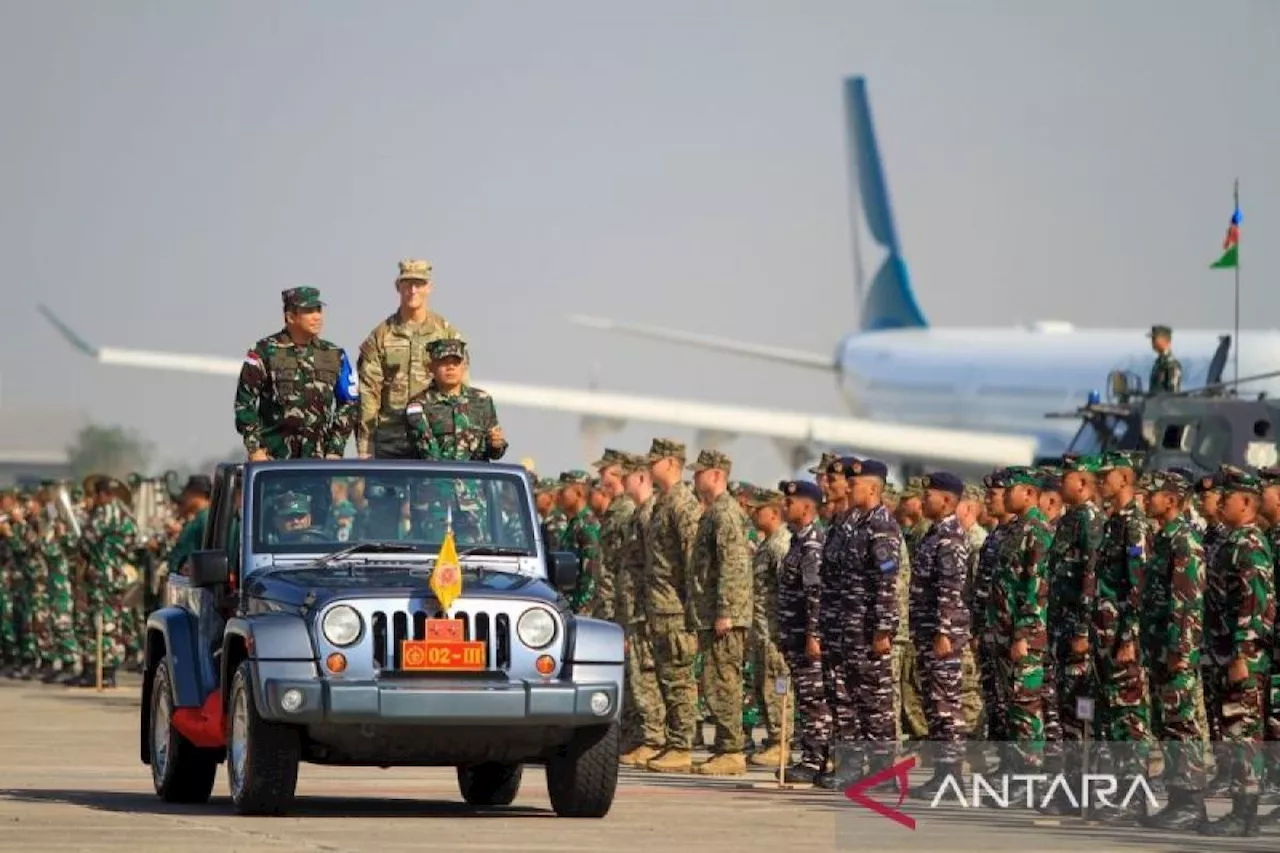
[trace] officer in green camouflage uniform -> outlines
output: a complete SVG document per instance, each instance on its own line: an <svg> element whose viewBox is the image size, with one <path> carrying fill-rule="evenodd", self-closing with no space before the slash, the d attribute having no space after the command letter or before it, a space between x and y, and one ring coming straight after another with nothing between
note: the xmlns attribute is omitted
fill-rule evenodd
<svg viewBox="0 0 1280 853"><path fill-rule="evenodd" d="M1149 334L1152 344L1152 349L1158 354L1153 364L1149 380L1149 392L1154 394L1179 392L1181 388L1182 366L1172 353L1171 345L1172 329L1164 325L1153 325Z"/></svg>
<svg viewBox="0 0 1280 853"><path fill-rule="evenodd" d="M433 288L431 264L424 260L401 260L395 286L400 299L397 311L378 325L361 344L357 365L359 381L359 423L356 432L356 449L360 458L415 458L412 445L406 441L404 414L409 401L422 393L430 381L426 345L435 339L462 336L443 316L429 309L429 297Z"/></svg>
<svg viewBox="0 0 1280 853"><path fill-rule="evenodd" d="M779 571L790 548L791 534L783 516L783 494L777 491L756 489L749 500L755 529L765 535L752 557L754 582L753 599L753 620L751 642L753 692L759 707L764 710L764 723L767 734L766 749L751 756L750 762L754 765L777 768L784 748L789 752L789 745L782 742L783 717L782 696L776 689L778 681L788 679L788 669L781 650L774 639L780 636L778 621Z"/></svg>
<svg viewBox="0 0 1280 853"><path fill-rule="evenodd" d="M22 519L14 524L14 550L17 582L14 591L14 607L18 630L18 655L21 666L18 676L26 681L35 676L41 665L39 632L41 627L35 616L44 595L45 583L43 566L38 556L38 539L36 527L40 519L41 510L33 495L24 492L20 497L22 508Z"/></svg>
<svg viewBox="0 0 1280 853"><path fill-rule="evenodd" d="M240 372L235 401L235 423L250 461L296 458L341 458L359 412L358 385L343 350L318 336L323 326L323 303L317 288L301 287L283 291L285 329L258 341L248 353Z"/></svg>
<svg viewBox="0 0 1280 853"><path fill-rule="evenodd" d="M1147 565L1153 550L1151 525L1135 497L1143 456L1132 452L1108 452L1102 458L1100 494L1115 509L1105 524L1102 548L1097 565L1098 593L1095 610L1095 661L1104 703L1101 729L1107 739L1122 745L1114 749L1115 772L1125 779L1138 776L1146 769L1150 737L1149 698L1145 683L1141 636L1142 612ZM1128 808L1104 807L1094 815L1103 822L1116 824L1129 823L1140 817L1147 802L1137 797Z"/></svg>
<svg viewBox="0 0 1280 853"><path fill-rule="evenodd" d="M1207 818L1203 792L1207 780L1205 746L1208 735L1197 714L1198 689L1204 618L1205 571L1202 539L1184 513L1192 483L1176 473L1158 472L1144 477L1150 497L1149 514L1159 527L1154 539L1154 557L1148 570L1148 588L1157 588L1168 595L1162 602L1153 598L1143 616L1144 651L1148 663L1152 694L1160 707L1155 734L1165 744L1169 799L1166 808L1142 821L1145 826L1169 830L1199 829Z"/></svg>
<svg viewBox="0 0 1280 853"><path fill-rule="evenodd" d="M1220 680L1216 692L1222 696L1222 735L1225 749L1218 759L1230 765L1233 808L1226 817L1201 827L1200 833L1213 836L1241 837L1258 835L1258 802L1265 766L1263 745L1266 692L1274 650L1275 610L1274 558L1266 536L1257 523L1262 487L1257 475L1226 465L1219 474L1225 493L1220 513L1231 532L1215 554L1217 567L1209 576L1205 612L1207 647L1219 666L1213 673Z"/></svg>
<svg viewBox="0 0 1280 853"><path fill-rule="evenodd" d="M689 469L695 472L695 489L707 504L698 526L689 563L687 613L690 625L698 632L698 645L707 660L700 684L715 731L712 758L694 768L703 775L741 775L746 769L742 728L742 673L753 616L753 580L745 514L727 487L732 463L728 456L718 451L703 450Z"/></svg>
<svg viewBox="0 0 1280 853"><path fill-rule="evenodd" d="M626 547L632 528L632 518L636 510L635 501L624 491L622 463L625 455L616 449L606 449L601 458L592 465L598 471L599 488L610 496L609 504L600 521L600 555L596 593L592 610L595 617L624 624L617 617L617 585Z"/></svg>
<svg viewBox="0 0 1280 853"><path fill-rule="evenodd" d="M51 492L46 492L46 507L52 508L39 532L39 559L43 562L47 586L47 596L44 602L45 606L34 618L41 627L42 646L41 655L44 671L42 679L43 683L51 683L71 674L81 661L81 655L75 631L72 557L78 548L76 538L51 502L56 499ZM59 483L51 482L50 488L58 487Z"/></svg>
<svg viewBox="0 0 1280 853"><path fill-rule="evenodd" d="M560 485L557 480L549 477L536 479L535 500L543 532L544 542L551 548L558 548L568 521L559 506Z"/></svg>
<svg viewBox="0 0 1280 853"><path fill-rule="evenodd" d="M902 565L904 573L899 584L900 609L909 609L910 565L914 563L918 547L932 524L923 514L923 492L922 477L911 477L900 494L900 499L894 513L903 532L903 542L908 558ZM899 636L905 641L904 650L900 652L900 676L897 682L902 716L903 730L911 740L928 738L928 726L924 711L916 657L909 629L902 629L900 622Z"/></svg>
<svg viewBox="0 0 1280 853"><path fill-rule="evenodd" d="M17 522L14 513L18 506L16 494L13 490L2 490L0 494L0 675L11 675L19 666L18 642L15 627L15 595L17 583L16 544L14 539Z"/></svg>
<svg viewBox="0 0 1280 853"><path fill-rule="evenodd" d="M457 337L433 340L426 345L432 380L420 394L412 398L405 408L407 438L416 458L431 460L472 461L498 460L502 458L508 446L499 424L492 398L483 390L463 383L462 378L466 355L466 343Z"/></svg>
<svg viewBox="0 0 1280 853"><path fill-rule="evenodd" d="M615 621L624 627L627 665L624 698L624 753L620 758L620 764L642 768L661 753L664 744L667 712L658 681L645 608L646 588L647 539L656 499L647 456L640 454L620 454L619 460L627 495L637 507L629 519L616 579Z"/></svg>
<svg viewBox="0 0 1280 853"><path fill-rule="evenodd" d="M559 550L575 552L580 562L580 568L577 585L569 597L570 606L575 613L586 613L594 600L599 568L598 563L600 556L600 526L593 517L587 505L587 491L591 476L581 469L562 473L560 480L560 506L567 520L566 527L559 544Z"/></svg>
<svg viewBox="0 0 1280 853"><path fill-rule="evenodd" d="M120 497L124 485L110 478L102 478L95 487L95 507L82 534L87 563L85 576L87 607L76 612L77 632L84 657L82 674L78 677L69 677L64 683L85 687L95 686L97 657L99 653L95 619L101 617L103 680L104 686L115 687L115 672L124 660L126 648L122 634L123 624L120 618L126 582L123 567L136 542L138 529Z"/></svg>

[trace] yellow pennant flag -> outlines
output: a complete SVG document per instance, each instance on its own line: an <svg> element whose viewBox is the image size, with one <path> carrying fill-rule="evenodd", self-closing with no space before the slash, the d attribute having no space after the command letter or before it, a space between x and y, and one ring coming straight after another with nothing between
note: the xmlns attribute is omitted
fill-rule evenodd
<svg viewBox="0 0 1280 853"><path fill-rule="evenodd" d="M462 593L462 576L453 533L450 526L443 542L429 581L430 586L446 615L451 617L450 610L453 603Z"/></svg>

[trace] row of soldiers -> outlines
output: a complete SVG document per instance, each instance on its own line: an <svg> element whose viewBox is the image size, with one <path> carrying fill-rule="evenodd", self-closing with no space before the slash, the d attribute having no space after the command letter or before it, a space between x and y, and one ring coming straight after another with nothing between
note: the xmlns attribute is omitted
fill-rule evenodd
<svg viewBox="0 0 1280 853"><path fill-rule="evenodd" d="M12 678L83 687L97 686L100 661L102 686L115 687L118 671L142 669L147 591L159 588L167 566L198 549L203 529L194 523L206 517L211 485L209 477L193 476L153 530L141 530L129 505L142 478L133 474L127 484L107 476L89 476L80 487L49 479L33 490L0 490L0 674Z"/></svg>
<svg viewBox="0 0 1280 853"><path fill-rule="evenodd" d="M892 492L883 462L828 456L814 469L815 481L781 482L777 491L743 487L741 505L727 488L731 461L715 451L698 455L692 488L683 481L684 444L656 438L647 455L606 452L594 482L578 471L538 485L541 496L558 491L562 522L540 496L547 527L565 526L548 539L579 552L588 568L573 600L577 609L623 624L628 639L628 751L622 762L660 772L743 773L742 672L750 648L762 659L759 682L768 687L771 672L790 679L800 716L799 757L784 778L838 789L893 762L902 731L934 741L934 776L912 794L932 798L977 742L996 742L1000 773L1045 772L1080 778L1085 733L1109 743L1109 768L1125 779L1143 774L1153 752L1163 754L1169 805L1151 816L1139 804L1093 808L1095 819L1227 835L1255 835L1266 768L1263 738L1280 739L1277 693L1270 675L1274 650L1274 536L1280 536L1280 472L1227 468L1206 479L1181 470L1143 472L1140 454L1068 457L1052 468L1013 468L992 472L980 487L941 471ZM700 688L717 733L710 760L693 768L694 659L705 656ZM1230 791L1233 809L1222 821L1207 822L1203 796L1212 791ZM765 713L772 747L779 748L780 719ZM1060 814L1069 804L1059 797L1041 807ZM764 538L753 550L751 526Z"/></svg>

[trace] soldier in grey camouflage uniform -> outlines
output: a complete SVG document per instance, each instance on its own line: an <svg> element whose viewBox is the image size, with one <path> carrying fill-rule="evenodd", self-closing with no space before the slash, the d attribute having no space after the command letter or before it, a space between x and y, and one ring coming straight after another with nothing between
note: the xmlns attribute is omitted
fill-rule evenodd
<svg viewBox="0 0 1280 853"><path fill-rule="evenodd" d="M726 486L732 465L730 458L719 451L703 450L690 468L695 472L695 488L708 505L699 522L688 571L689 594L688 609L691 624L698 632L699 648L705 656L701 687L716 734L712 758L694 769L703 775L740 775L746 771L742 725L743 699L742 672L747 650L747 640L753 619L753 577L747 539L747 519Z"/></svg>
<svg viewBox="0 0 1280 853"><path fill-rule="evenodd" d="M843 772L857 774L862 769L857 745L861 738L858 715L849 687L853 675L844 653L844 641L849 620L845 608L851 561L849 544L857 511L850 503L850 479L856 458L846 457L831 464L828 470L828 504L833 507L825 536L821 572L820 621L823 673L828 705L833 716L833 738L829 751L833 766L832 773L821 773L815 784L828 789L836 788L835 775L841 773L841 763L858 766Z"/></svg>
<svg viewBox="0 0 1280 853"><path fill-rule="evenodd" d="M816 483L797 481L778 484L784 495L784 509L792 534L790 545L779 572L777 642L786 660L792 680L800 723L800 760L785 769L784 781L801 784L814 782L825 765L831 737L832 718L823 681L819 620L823 535L817 523L823 493Z"/></svg>
<svg viewBox="0 0 1280 853"><path fill-rule="evenodd" d="M766 749L752 755L750 760L753 765L777 768L782 750L789 747L783 743L782 695L774 688L780 681L785 682L788 677L787 665L775 639L778 635L778 588L781 565L790 548L791 532L786 525L783 514L783 494L777 491L756 490L749 501L755 527L764 536L753 556L754 589L753 602L754 610L751 643L753 684L767 734Z"/></svg>
<svg viewBox="0 0 1280 853"><path fill-rule="evenodd" d="M698 636L692 628L686 605L686 596L689 588L687 571L701 514L699 502L682 478L687 449L682 442L660 438L653 440L648 456L650 472L659 494L655 503L646 540L648 559L646 566L644 603L659 684L667 712L665 740L662 753L645 765L650 771L685 773L692 769L691 752L696 722L697 688L693 674L694 659L698 649ZM740 720L735 730L741 733Z"/></svg>

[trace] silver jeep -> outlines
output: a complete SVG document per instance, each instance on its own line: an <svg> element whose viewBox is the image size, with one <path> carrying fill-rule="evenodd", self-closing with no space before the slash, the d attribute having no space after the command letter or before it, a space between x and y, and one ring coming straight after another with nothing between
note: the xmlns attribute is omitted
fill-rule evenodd
<svg viewBox="0 0 1280 853"><path fill-rule="evenodd" d="M620 627L571 613L562 594L577 583L578 561L572 554L550 552L542 539L528 475L521 467L486 463L295 460L220 467L202 550L169 576L163 605L148 618L141 726L141 758L150 765L157 795L170 802L207 802L219 764L226 759L231 799L241 814L282 814L294 799L299 762L351 766L455 766L465 802L480 806L510 804L517 794L524 764L544 764L551 804L560 816L602 817L611 807L617 781L624 646ZM437 557L448 535L455 543L462 592L446 613L430 583L450 580L447 559L436 572Z"/></svg>

